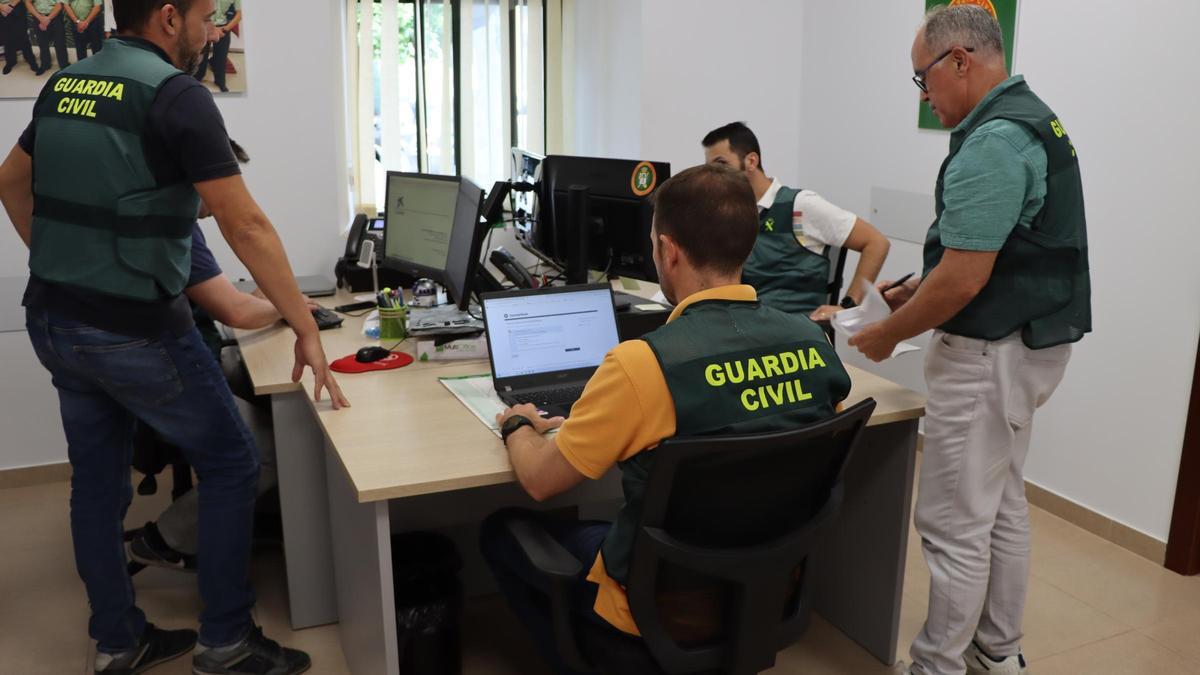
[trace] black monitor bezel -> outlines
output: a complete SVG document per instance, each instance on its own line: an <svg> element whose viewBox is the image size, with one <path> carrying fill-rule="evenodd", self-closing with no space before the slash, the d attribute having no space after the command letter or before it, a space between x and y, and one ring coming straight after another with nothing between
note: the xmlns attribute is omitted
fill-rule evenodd
<svg viewBox="0 0 1200 675"><path fill-rule="evenodd" d="M573 155L553 154L544 157L539 161L536 185L536 215L534 229L528 243L559 264L566 264L564 250L567 241L565 223L559 223L560 211L566 212L566 196L571 184L585 185L591 189L590 200L624 205L641 209L653 208L650 200L657 189L671 174L670 162L606 157L589 157ZM628 267L611 262L608 273L658 283L657 272L653 263L649 229L652 222L638 222L646 241L639 246L640 266ZM657 183L649 193L640 196L626 189L625 171L631 169L629 176L643 163L652 165L658 178ZM576 180L570 174L580 172L580 166L594 164L612 168L621 167L621 178L603 186L594 185L585 180ZM607 178L615 178L619 173L613 173ZM607 189L618 185L622 187L615 189ZM566 180L562 175L568 173Z"/></svg>
<svg viewBox="0 0 1200 675"><path fill-rule="evenodd" d="M488 347L489 366L495 389L500 392L505 389L516 391L558 382L587 381L598 367L589 367L553 372L548 372L499 378L496 374L491 331L485 331ZM616 320L616 303L611 285L603 283L557 286L545 286L533 289L511 290L485 293L480 295L480 306L485 326L487 325L486 306L489 299L510 299L515 297L589 291L608 290L613 309L613 318L620 344L620 326Z"/></svg>
<svg viewBox="0 0 1200 675"><path fill-rule="evenodd" d="M428 278L446 288L452 304L465 311L469 307L474 277L478 269L482 242L480 235L480 212L483 206L484 196L483 190L472 181L464 176L454 175L427 174L418 172L388 171L385 177L385 187L384 224L382 242L383 255L379 266L417 278ZM475 209L467 268L462 288L457 288L457 283L447 268L453 251L449 250L442 268L432 267L396 256L388 255L387 228L386 222L392 195L391 186L393 177L425 179L456 184L455 203L455 212L452 217L452 227L448 249L453 241L453 229L458 222L458 213L466 189L478 190L479 194Z"/></svg>

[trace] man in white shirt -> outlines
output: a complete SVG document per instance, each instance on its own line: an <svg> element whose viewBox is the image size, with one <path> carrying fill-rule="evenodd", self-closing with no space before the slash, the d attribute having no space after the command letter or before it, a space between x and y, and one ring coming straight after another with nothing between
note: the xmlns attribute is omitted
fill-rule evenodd
<svg viewBox="0 0 1200 675"><path fill-rule="evenodd" d="M745 173L758 200L760 227L755 247L743 270L743 282L755 287L762 303L787 312L807 314L815 320L828 320L840 309L856 306L862 299L863 282L874 283L890 248L889 240L868 222L824 199L814 191L785 187L778 179L767 177L763 168L759 143L753 132L742 122L733 122L710 132L702 140L706 163L729 165ZM844 248L860 253L859 263L840 306L828 304L831 260L830 250Z"/></svg>

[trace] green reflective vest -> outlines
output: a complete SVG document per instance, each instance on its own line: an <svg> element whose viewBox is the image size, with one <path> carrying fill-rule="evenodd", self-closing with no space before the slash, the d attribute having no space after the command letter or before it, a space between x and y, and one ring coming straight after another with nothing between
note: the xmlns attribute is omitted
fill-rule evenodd
<svg viewBox="0 0 1200 675"><path fill-rule="evenodd" d="M743 268L743 282L755 288L762 303L788 313L807 315L821 305L827 304L829 296L830 261L826 255L817 254L806 248L797 241L792 224L795 197L800 191L783 186L779 191L772 206L760 215L760 229L753 249Z"/></svg>
<svg viewBox="0 0 1200 675"><path fill-rule="evenodd" d="M33 156L34 208L30 262L31 273L45 281L136 300L151 301L177 297L185 286L190 267L191 229L198 213L199 197L190 183L158 184L144 156L143 145L149 111L162 84L181 72L148 47L115 37L98 54L56 73L44 88L35 107L36 136Z"/></svg>
<svg viewBox="0 0 1200 675"><path fill-rule="evenodd" d="M995 119L1005 119L1028 126L1042 140L1047 156L1047 192L1043 206L1029 228L1016 226L1000 250L987 286L962 310L939 328L952 334L994 341L1021 329L1022 341L1034 350L1077 341L1091 329L1090 286L1083 193L1076 151L1056 114L1021 81L994 98L968 128L958 129L951 136L949 154L941 167L935 191L936 219L929 229L924 248L924 276L928 276L944 255L938 225L944 208L943 185L945 170L968 136L982 124Z"/></svg>
<svg viewBox="0 0 1200 675"><path fill-rule="evenodd" d="M674 403L677 436L757 433L794 428L832 416L838 403L848 394L851 384L848 374L820 328L806 317L787 314L757 302L706 300L689 305L678 318L644 336L657 358ZM633 543L655 454L654 450L645 450L619 463L625 502L603 543L602 554L607 575L625 585Z"/></svg>

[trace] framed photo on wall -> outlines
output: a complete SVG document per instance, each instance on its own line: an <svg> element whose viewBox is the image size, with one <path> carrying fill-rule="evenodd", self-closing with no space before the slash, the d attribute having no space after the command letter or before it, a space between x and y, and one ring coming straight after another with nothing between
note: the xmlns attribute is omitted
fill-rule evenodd
<svg viewBox="0 0 1200 675"><path fill-rule="evenodd" d="M30 0L31 8L22 0L0 0L0 98L36 98L49 78L57 71L101 51L106 41L117 33L111 0ZM242 7L245 0L215 0L216 9L213 16L213 28L207 36L206 46L190 67L190 74L216 94L246 92L245 42Z"/></svg>
<svg viewBox="0 0 1200 675"><path fill-rule="evenodd" d="M989 11L999 22L1002 33L1005 51L1006 65L1011 74L1012 70L1018 0L924 0L926 13L935 6L944 5L977 5ZM918 126L923 129L938 130L945 130L930 110L928 104L920 101L919 106Z"/></svg>

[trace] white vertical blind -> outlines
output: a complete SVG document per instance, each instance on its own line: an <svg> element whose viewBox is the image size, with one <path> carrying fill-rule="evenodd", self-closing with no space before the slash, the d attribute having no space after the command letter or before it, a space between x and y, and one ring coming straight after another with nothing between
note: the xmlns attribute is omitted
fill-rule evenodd
<svg viewBox="0 0 1200 675"><path fill-rule="evenodd" d="M444 137L449 138L454 135L453 106L453 93L455 89L453 66L454 62L453 39L452 5L450 0L442 0L443 22L443 31L442 38L443 52L441 88L442 95L441 114L441 124L440 128ZM452 155L453 142L443 141L442 146L447 154Z"/></svg>
<svg viewBox="0 0 1200 675"><path fill-rule="evenodd" d="M381 158L384 170L401 170L406 168L401 164L404 156L402 140L399 73L400 69L400 31L399 0L378 0L381 10L380 39L380 134Z"/></svg>
<svg viewBox="0 0 1200 675"><path fill-rule="evenodd" d="M464 0L459 5L459 60L461 71L455 86L461 116L459 133L460 153L460 173L471 176L474 172L476 152L476 132L473 115L475 92L471 75L473 71L474 45L473 33L474 17L474 1Z"/></svg>
<svg viewBox="0 0 1200 675"><path fill-rule="evenodd" d="M346 3L346 19L347 71L347 118L350 122L348 167L351 193L355 212L361 212L364 202L361 198L358 187L362 165L359 154L360 135L357 130L359 125L358 102L358 16L358 0L352 0Z"/></svg>
<svg viewBox="0 0 1200 675"><path fill-rule="evenodd" d="M490 100L501 114L491 116L496 123L493 127L493 134L489 142L488 173L486 186L490 186L493 181L507 179L510 153L513 143L512 133L513 123L512 117L514 84L512 76L512 55L515 50L510 44L511 28L511 0L498 0L498 15L499 21L498 34L492 42L501 44L501 48L489 54L499 54L500 88L494 88Z"/></svg>
<svg viewBox="0 0 1200 675"><path fill-rule="evenodd" d="M374 35L373 18L373 2L369 0L359 0L358 6L359 37L356 56L357 68L357 168L355 180L359 204L364 205L377 204L374 176L375 159L374 136L374 89L372 74L374 57L373 40Z"/></svg>
<svg viewBox="0 0 1200 675"><path fill-rule="evenodd" d="M546 108L546 153L570 153L574 143L574 52L573 45L575 29L574 22L574 0L546 0L546 24L549 30L546 39Z"/></svg>
<svg viewBox="0 0 1200 675"><path fill-rule="evenodd" d="M543 54L545 46L544 11L542 0L527 0L527 8L528 18L525 27L529 49L525 55L524 66L528 111L525 133L520 142L526 149L539 154L545 154L545 138L546 134L545 115L545 75Z"/></svg>

